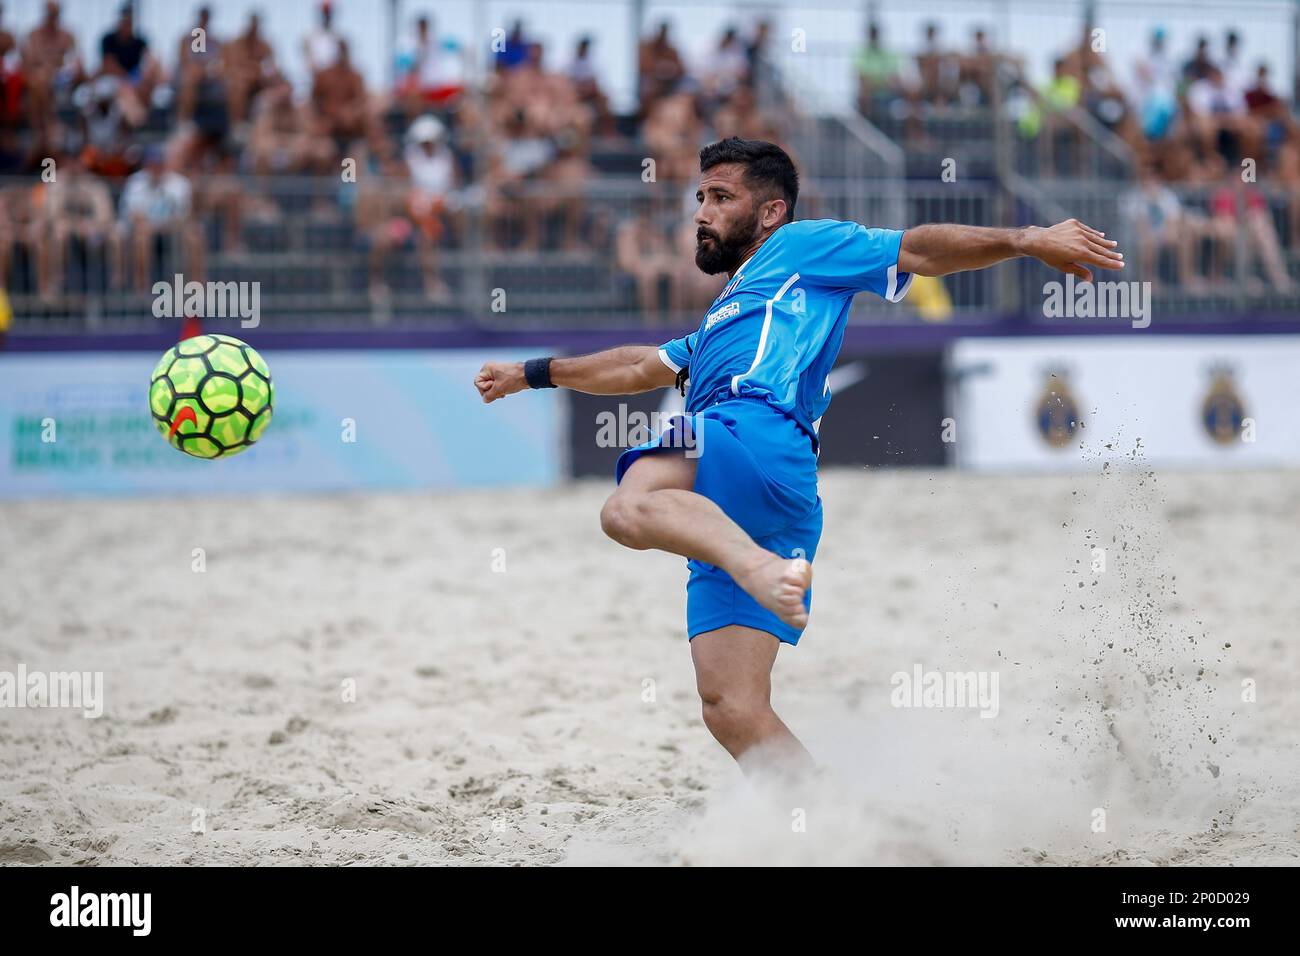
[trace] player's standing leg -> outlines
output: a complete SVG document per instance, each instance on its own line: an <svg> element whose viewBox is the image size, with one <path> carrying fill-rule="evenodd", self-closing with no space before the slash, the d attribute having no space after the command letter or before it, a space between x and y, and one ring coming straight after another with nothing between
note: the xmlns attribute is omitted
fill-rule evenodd
<svg viewBox="0 0 1300 956"><path fill-rule="evenodd" d="M690 643L705 724L716 739L747 771L776 767L786 772L799 772L813 768L812 757L771 707L771 672L780 644L776 637L767 632L739 625L729 626L697 635Z"/></svg>

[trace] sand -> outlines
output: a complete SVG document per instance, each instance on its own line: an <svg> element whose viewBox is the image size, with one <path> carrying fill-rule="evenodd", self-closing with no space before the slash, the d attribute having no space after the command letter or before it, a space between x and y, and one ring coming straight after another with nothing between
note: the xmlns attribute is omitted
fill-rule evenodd
<svg viewBox="0 0 1300 956"><path fill-rule="evenodd" d="M744 780L701 723L683 627L684 566L678 557L625 551L601 536L597 516L608 482L586 482L555 490L346 497L0 503L0 669L102 671L105 713L95 720L68 709L0 708L0 864L713 864L717 863L1264 864L1299 862L1300 764L1297 753L1300 592L1300 473L1151 474L1140 467L1100 467L1085 477L1003 477L953 473L836 471L823 474L826 519L811 626L798 649L782 648L775 677L777 707L825 766L820 778L793 789ZM892 675L914 669L997 673L998 716L966 708L904 708L891 705ZM1106 570L1093 571L1094 547L1106 548Z"/></svg>

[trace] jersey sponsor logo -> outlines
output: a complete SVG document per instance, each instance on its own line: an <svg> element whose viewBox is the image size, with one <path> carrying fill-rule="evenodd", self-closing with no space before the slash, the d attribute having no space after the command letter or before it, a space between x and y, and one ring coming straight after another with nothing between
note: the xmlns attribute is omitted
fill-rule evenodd
<svg viewBox="0 0 1300 956"><path fill-rule="evenodd" d="M706 315L705 326L706 330L722 320L733 317L739 314L741 308L739 302L732 302Z"/></svg>

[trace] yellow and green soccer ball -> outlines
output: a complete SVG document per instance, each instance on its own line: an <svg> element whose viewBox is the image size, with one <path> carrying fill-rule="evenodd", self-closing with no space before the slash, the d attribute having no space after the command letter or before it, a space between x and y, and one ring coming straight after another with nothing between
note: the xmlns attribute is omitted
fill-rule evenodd
<svg viewBox="0 0 1300 956"><path fill-rule="evenodd" d="M176 448L192 456L209 459L234 455L248 448L260 438L273 416L274 388L267 364L251 346L228 335L208 334L185 339L167 351L152 371L149 397L151 412L158 431Z"/></svg>

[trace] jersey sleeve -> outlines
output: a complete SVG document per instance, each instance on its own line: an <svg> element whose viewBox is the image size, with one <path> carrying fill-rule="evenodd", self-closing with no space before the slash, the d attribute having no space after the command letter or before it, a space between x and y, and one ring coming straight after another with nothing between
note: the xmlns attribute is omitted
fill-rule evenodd
<svg viewBox="0 0 1300 956"><path fill-rule="evenodd" d="M661 362L676 374L690 364L691 356L695 349L698 334L698 330L687 335L669 341L660 346L658 354Z"/></svg>
<svg viewBox="0 0 1300 956"><path fill-rule="evenodd" d="M822 220L807 223L800 270L805 280L828 290L851 293L869 291L891 302L902 301L912 281L913 275L898 270L898 262L903 234L901 230L871 228L852 222Z"/></svg>

